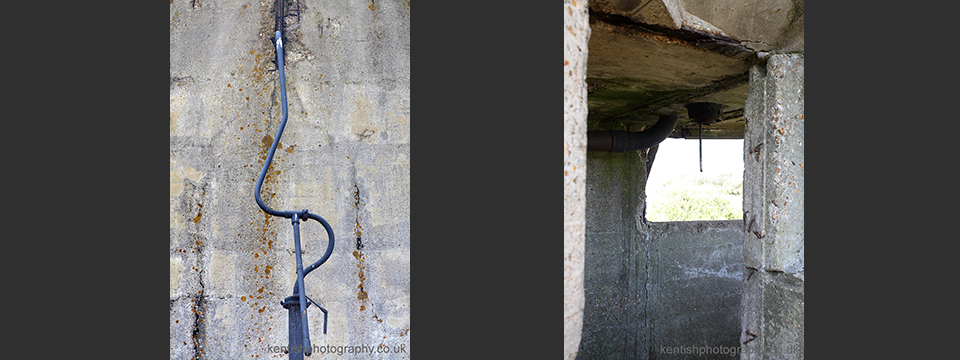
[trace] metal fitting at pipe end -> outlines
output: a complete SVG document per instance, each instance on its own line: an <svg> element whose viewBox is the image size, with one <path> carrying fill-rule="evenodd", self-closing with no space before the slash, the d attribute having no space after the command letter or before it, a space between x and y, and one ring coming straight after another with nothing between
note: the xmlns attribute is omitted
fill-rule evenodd
<svg viewBox="0 0 960 360"><path fill-rule="evenodd" d="M300 304L299 301L299 294L295 294L287 297L279 304L286 309L290 309L291 307L295 307L299 311ZM309 307L311 305L311 301L306 301L306 307Z"/></svg>
<svg viewBox="0 0 960 360"><path fill-rule="evenodd" d="M723 104L707 102L697 102L695 103L690 103L685 105L688 111L689 118L696 123L709 125L717 122L722 121L722 113L724 106Z"/></svg>

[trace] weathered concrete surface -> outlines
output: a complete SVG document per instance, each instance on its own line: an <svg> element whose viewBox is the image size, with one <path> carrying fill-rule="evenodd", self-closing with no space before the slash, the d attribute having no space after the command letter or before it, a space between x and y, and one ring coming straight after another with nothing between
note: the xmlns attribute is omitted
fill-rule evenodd
<svg viewBox="0 0 960 360"><path fill-rule="evenodd" d="M724 104L723 122L704 127L703 138L742 138L744 129L743 118L743 105L747 95L747 76L749 65L770 53L803 52L803 0L709 0L678 1L673 0L598 0L590 3L592 35L590 41L591 54L587 77L590 106L589 126L611 122L636 125L642 128L652 126L660 115L680 115L678 129L671 137L688 137L690 131L697 131L697 125L690 120L683 105L692 102L712 102Z"/></svg>
<svg viewBox="0 0 960 360"><path fill-rule="evenodd" d="M390 358L409 358L410 328L409 260L409 106L409 2L401 1L367 3L333 3L303 0L299 17L288 18L286 69L290 117L262 192L265 203L283 210L307 209L328 219L338 239L330 260L306 278L307 294L329 311L328 334L322 334L323 314L314 307L308 311L313 345L384 345L405 351L391 354ZM280 120L279 88L273 44L273 2L223 1L171 1L170 12L170 358L279 358L276 347L287 345L287 311L278 304L291 293L295 278L292 229L289 220L265 215L253 200L253 187ZM326 236L317 222L301 224L305 264L314 262L326 249Z"/></svg>
<svg viewBox="0 0 960 360"><path fill-rule="evenodd" d="M743 45L757 51L798 52L804 50L804 0L683 0L683 7L687 13L698 17L722 30L731 37L741 41Z"/></svg>
<svg viewBox="0 0 960 360"><path fill-rule="evenodd" d="M587 1L565 0L564 5L564 256L564 360L574 359L580 346L584 301L583 282L584 262L584 218L586 171L587 97L586 81L587 55L587 45L590 35Z"/></svg>
<svg viewBox="0 0 960 360"><path fill-rule="evenodd" d="M638 229L642 208L644 180L646 176L645 164L636 152L619 153L599 152L588 152L586 196L586 238L584 266L584 283L585 299L583 338L578 359L627 359L644 358L648 350L650 331L646 312L648 275L648 244L641 241Z"/></svg>
<svg viewBox="0 0 960 360"><path fill-rule="evenodd" d="M744 234L743 259L753 276L745 280L741 320L742 326L743 359L803 359L804 188L803 123L804 88L803 83L804 56L799 54L772 55L765 65L751 67L750 94L746 103L747 126L744 142Z"/></svg>
<svg viewBox="0 0 960 360"><path fill-rule="evenodd" d="M612 123L652 126L661 115L677 115L681 118L673 137L681 137L683 128L697 125L689 118L685 103L705 101L725 104L723 122L706 127L705 138L740 138L743 128L742 117L743 101L746 96L749 63L740 56L732 56L698 47L695 40L686 41L625 24L593 20L588 75L591 131L597 126ZM727 130L722 132L712 130L720 128Z"/></svg>
<svg viewBox="0 0 960 360"><path fill-rule="evenodd" d="M738 221L693 221L681 222L652 223L649 235L652 249L649 265L649 295L647 300L651 332L651 359L681 359L724 358L729 356L718 352L707 357L702 354L710 349L729 352L738 350L740 323L741 280L743 271L742 258L742 223ZM700 354L665 354L665 348L699 348Z"/></svg>
<svg viewBox="0 0 960 360"><path fill-rule="evenodd" d="M804 250L804 173L803 62L803 55L798 54L772 55L765 66L756 66L751 69L751 90L746 105L747 129L744 145L744 219L747 232L744 257L747 265L772 271L796 272L803 269Z"/></svg>
<svg viewBox="0 0 960 360"><path fill-rule="evenodd" d="M586 234L584 282L586 301L584 312L583 338L578 359L645 359L676 358L676 354L661 354L660 348L699 346L736 348L740 324L740 289L742 270L742 221L728 221L646 223L642 218L647 164L639 152L618 153L588 152L586 199Z"/></svg>
<svg viewBox="0 0 960 360"><path fill-rule="evenodd" d="M679 0L595 0L591 2L591 7L597 10L626 16L637 22L662 26L675 29L679 28L683 25L684 15L683 3Z"/></svg>
<svg viewBox="0 0 960 360"><path fill-rule="evenodd" d="M742 300L743 310L740 341L742 345L742 359L804 359L804 272L790 273L747 270L747 274L752 274L749 279L745 280Z"/></svg>

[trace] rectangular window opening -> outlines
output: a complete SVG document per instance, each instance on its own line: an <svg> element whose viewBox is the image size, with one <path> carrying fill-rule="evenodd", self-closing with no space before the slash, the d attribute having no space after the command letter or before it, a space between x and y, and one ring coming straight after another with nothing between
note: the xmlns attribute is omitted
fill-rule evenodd
<svg viewBox="0 0 960 360"><path fill-rule="evenodd" d="M700 173L700 145L697 139L680 139L668 138L659 144L646 185L646 220L656 222L673 221L724 220L742 220L743 146L743 139L702 139L703 163L703 171Z"/></svg>

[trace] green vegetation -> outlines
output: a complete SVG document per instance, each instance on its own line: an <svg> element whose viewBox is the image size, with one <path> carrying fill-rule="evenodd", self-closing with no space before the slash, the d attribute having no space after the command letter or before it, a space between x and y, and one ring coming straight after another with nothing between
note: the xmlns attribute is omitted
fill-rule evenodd
<svg viewBox="0 0 960 360"><path fill-rule="evenodd" d="M679 180L667 182L661 186L647 187L647 219L651 221L727 220L742 219L742 177L738 174L726 173L712 178L703 176L699 174L681 176Z"/></svg>

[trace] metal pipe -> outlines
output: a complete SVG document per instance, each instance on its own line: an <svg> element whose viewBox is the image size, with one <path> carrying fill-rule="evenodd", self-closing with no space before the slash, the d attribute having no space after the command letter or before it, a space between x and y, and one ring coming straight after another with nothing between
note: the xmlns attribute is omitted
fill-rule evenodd
<svg viewBox="0 0 960 360"><path fill-rule="evenodd" d="M270 166L284 129L288 118L283 60L283 51L281 34L278 30L276 33L276 47L278 64L278 68L280 72L282 115L280 124L277 133L269 150L263 167L257 181L255 191L255 200L259 207L265 212L271 215L289 218L296 212L290 211L278 211L271 208L264 203L261 197L261 188L269 167Z"/></svg>
<svg viewBox="0 0 960 360"><path fill-rule="evenodd" d="M295 247L296 270L298 274L296 288L299 297L300 313L302 325L304 355L309 356L312 351L310 343L307 315L307 306L305 294L304 277L305 276L303 267L300 242L299 219L298 214L293 214L292 219ZM290 309L292 314L293 309Z"/></svg>
<svg viewBox="0 0 960 360"><path fill-rule="evenodd" d="M679 119L678 115L662 115L652 127L646 130L638 132L614 131L588 131L587 136L588 138L587 151L594 151L623 152L641 150L657 145L669 136L675 128Z"/></svg>
<svg viewBox="0 0 960 360"><path fill-rule="evenodd" d="M321 224L326 230L328 237L328 246L323 256L317 261L304 269L304 276L305 276L328 260L331 255L335 244L335 239L333 231L331 227L327 221L318 215L304 211L304 213L309 219L313 219L321 223Z"/></svg>
<svg viewBox="0 0 960 360"><path fill-rule="evenodd" d="M307 210L297 211L283 211L272 209L264 203L261 197L262 185L273 159L288 118L288 113L285 82L284 57L281 30L275 32L276 40L277 61L280 81L282 114L281 121L276 134L256 183L255 190L255 200L261 210L273 216L290 218L293 228L297 277L292 296L286 298L281 302L282 306L288 310L289 350L291 360L302 360L304 355L310 356L312 352L307 315L307 308L311 303L317 306L324 314L324 334L326 334L328 311L306 296L304 277L327 261L332 254L336 242L332 228L327 221L320 216L311 213ZM305 268L303 266L299 225L301 220L305 221L309 219L317 220L324 228L328 237L328 245L324 254L319 260Z"/></svg>

